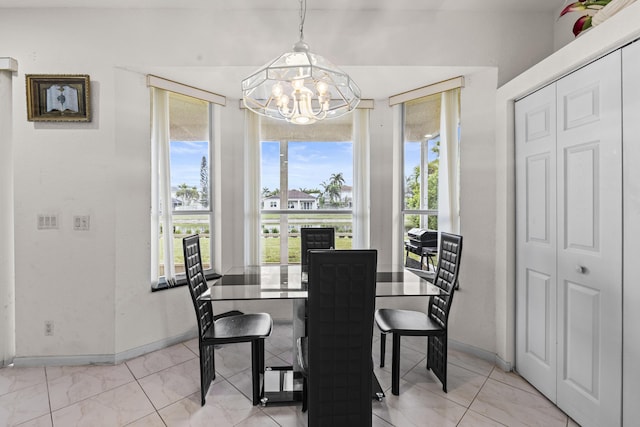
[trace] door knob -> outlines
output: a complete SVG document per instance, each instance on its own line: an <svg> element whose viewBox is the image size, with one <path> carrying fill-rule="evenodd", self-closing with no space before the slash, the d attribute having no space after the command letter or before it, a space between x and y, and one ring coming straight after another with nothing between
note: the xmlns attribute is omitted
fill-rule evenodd
<svg viewBox="0 0 640 427"><path fill-rule="evenodd" d="M576 265L576 272L583 274L587 271L586 267L580 265Z"/></svg>

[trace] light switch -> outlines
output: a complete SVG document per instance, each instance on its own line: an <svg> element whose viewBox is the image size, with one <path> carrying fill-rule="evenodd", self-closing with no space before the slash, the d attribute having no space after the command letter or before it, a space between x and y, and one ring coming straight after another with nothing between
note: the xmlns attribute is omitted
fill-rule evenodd
<svg viewBox="0 0 640 427"><path fill-rule="evenodd" d="M58 218L57 214L38 214L37 221L37 227L39 230L54 229L58 229Z"/></svg>
<svg viewBox="0 0 640 427"><path fill-rule="evenodd" d="M90 216L88 215L75 215L73 218L73 229L76 231L89 231L90 227Z"/></svg>

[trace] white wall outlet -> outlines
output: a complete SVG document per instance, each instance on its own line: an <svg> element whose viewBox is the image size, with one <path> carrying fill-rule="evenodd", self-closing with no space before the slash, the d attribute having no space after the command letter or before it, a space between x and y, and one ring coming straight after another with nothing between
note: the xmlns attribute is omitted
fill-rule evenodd
<svg viewBox="0 0 640 427"><path fill-rule="evenodd" d="M73 229L76 231L89 231L90 229L90 216L88 215L75 215L73 218Z"/></svg>
<svg viewBox="0 0 640 427"><path fill-rule="evenodd" d="M52 229L58 229L59 227L58 214L38 214L37 223L37 227L39 230Z"/></svg>
<svg viewBox="0 0 640 427"><path fill-rule="evenodd" d="M44 324L44 335L47 336L53 336L54 334L54 322L52 321L45 321Z"/></svg>

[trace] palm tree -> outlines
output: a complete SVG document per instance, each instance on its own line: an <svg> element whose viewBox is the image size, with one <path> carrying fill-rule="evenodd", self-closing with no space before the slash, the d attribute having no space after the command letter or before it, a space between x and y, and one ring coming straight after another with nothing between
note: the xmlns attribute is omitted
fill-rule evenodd
<svg viewBox="0 0 640 427"><path fill-rule="evenodd" d="M185 183L178 185L178 189L176 192L176 196L182 198L183 206L186 206L190 204L192 200L196 200L199 196L199 192L195 186L190 187Z"/></svg>
<svg viewBox="0 0 640 427"><path fill-rule="evenodd" d="M344 177L342 172L338 173L335 173L331 175L330 179L330 183L340 188L344 185L345 182Z"/></svg>
<svg viewBox="0 0 640 427"><path fill-rule="evenodd" d="M331 175L329 183L328 193L331 205L336 205L340 202L342 191L342 187L345 181L342 172L338 173L335 173Z"/></svg>

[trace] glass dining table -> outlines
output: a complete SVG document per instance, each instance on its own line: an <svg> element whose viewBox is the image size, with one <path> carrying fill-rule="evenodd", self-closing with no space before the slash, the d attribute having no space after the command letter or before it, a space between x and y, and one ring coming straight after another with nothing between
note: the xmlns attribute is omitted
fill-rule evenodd
<svg viewBox="0 0 640 427"><path fill-rule="evenodd" d="M231 268L218 279L210 281L211 285L198 299L216 301L267 300L292 300L292 315L293 337L292 348L294 353L292 366L282 367L265 367L262 404L300 401L302 397L302 381L301 370L296 357L296 339L305 335L305 303L307 296L307 275L300 265L264 265ZM441 295L444 291L431 283L434 275L432 271L419 270L401 266L387 271L378 271L376 281L376 297L419 297ZM373 398L380 400L385 396L376 377L372 374L373 388Z"/></svg>

